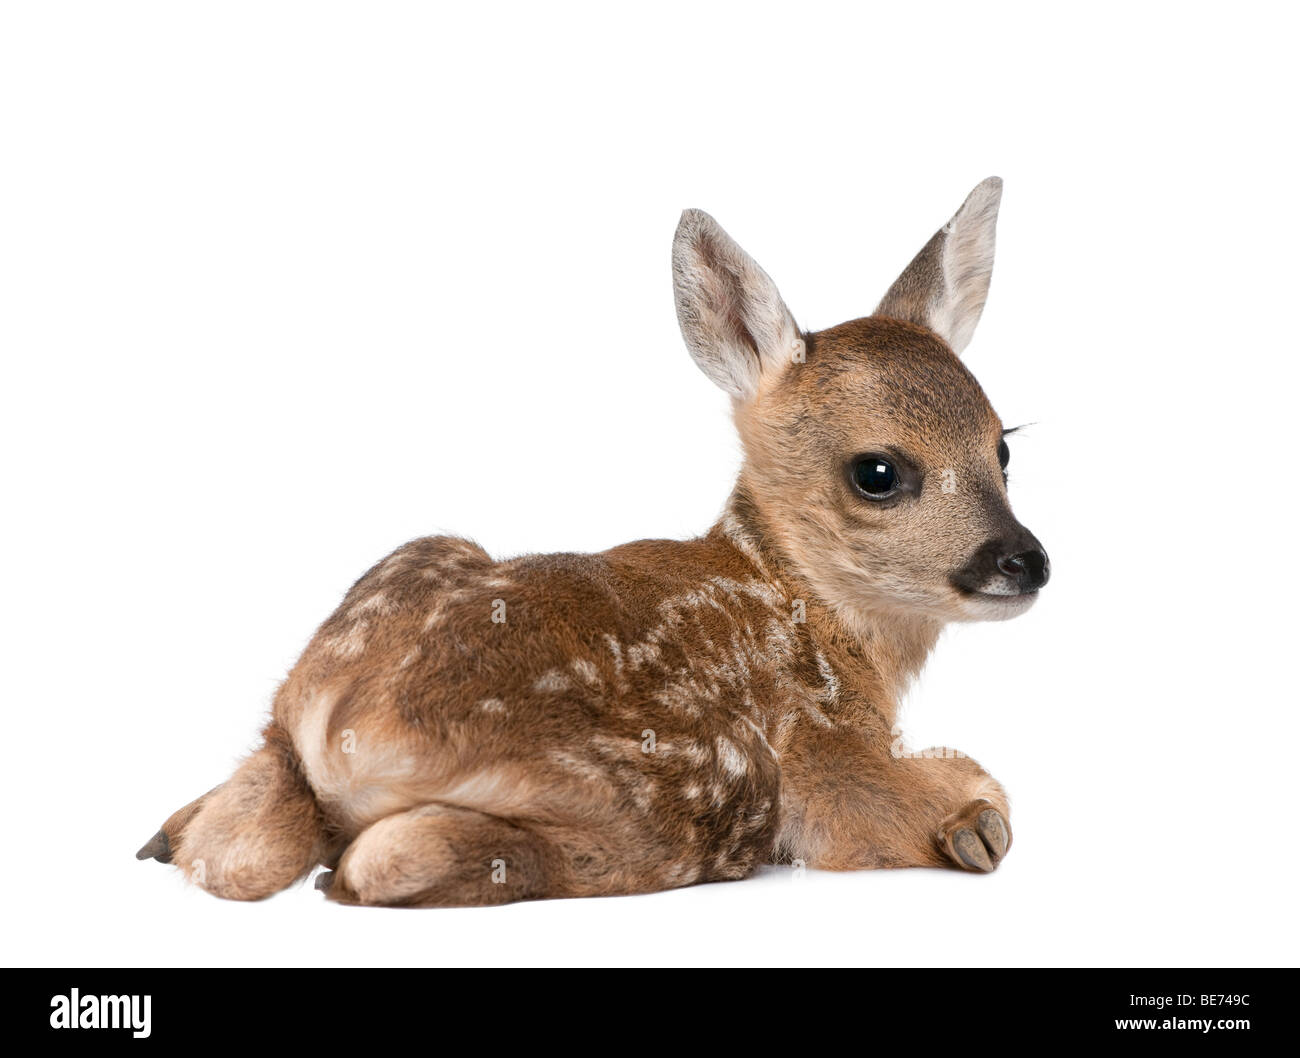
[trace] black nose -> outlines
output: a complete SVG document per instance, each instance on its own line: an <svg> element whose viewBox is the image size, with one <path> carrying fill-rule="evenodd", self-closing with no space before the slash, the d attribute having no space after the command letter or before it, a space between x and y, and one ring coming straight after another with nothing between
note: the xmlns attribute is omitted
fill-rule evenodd
<svg viewBox="0 0 1300 1058"><path fill-rule="evenodd" d="M997 562L998 569L1003 573L1015 579L1021 592L1035 591L1047 583L1050 575L1050 563L1047 555L1041 549L1031 549L1014 554L1000 557Z"/></svg>

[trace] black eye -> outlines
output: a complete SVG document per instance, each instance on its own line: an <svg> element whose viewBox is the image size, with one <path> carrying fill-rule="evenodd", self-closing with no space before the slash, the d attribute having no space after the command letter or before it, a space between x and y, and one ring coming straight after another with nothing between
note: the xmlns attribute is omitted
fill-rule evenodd
<svg viewBox="0 0 1300 1058"><path fill-rule="evenodd" d="M893 464L879 457L870 456L861 458L854 466L853 475L856 486L865 494L874 498L880 498L893 492L897 485L898 476Z"/></svg>
<svg viewBox="0 0 1300 1058"><path fill-rule="evenodd" d="M998 445L998 460L1004 472L1008 465L1010 457L1010 451L1005 439L1000 439Z"/></svg>

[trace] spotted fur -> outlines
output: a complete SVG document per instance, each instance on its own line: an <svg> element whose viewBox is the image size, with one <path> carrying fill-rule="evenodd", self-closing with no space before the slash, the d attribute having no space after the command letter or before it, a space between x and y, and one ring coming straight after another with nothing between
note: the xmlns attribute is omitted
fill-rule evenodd
<svg viewBox="0 0 1300 1058"><path fill-rule="evenodd" d="M646 892L745 876L770 861L835 869L922 865L991 870L1011 843L1003 789L964 754L900 752L895 705L946 622L1018 613L1022 596L1000 581L986 591L967 591L953 575L1019 527L1010 513L996 453L1002 425L950 343L968 337L987 293L997 195L985 183L896 283L877 315L814 334L801 334L770 278L705 213L687 211L674 250L678 313L689 350L731 397L747 459L719 522L700 539L636 541L596 555L554 554L495 561L473 542L446 536L414 540L362 575L316 634L276 696L263 746L224 784L173 815L143 853L174 862L216 895L239 899L266 897L325 863L323 889L343 903L427 906L490 904L530 898ZM875 505L853 493L844 468L855 452L898 451L927 483L910 504Z"/></svg>

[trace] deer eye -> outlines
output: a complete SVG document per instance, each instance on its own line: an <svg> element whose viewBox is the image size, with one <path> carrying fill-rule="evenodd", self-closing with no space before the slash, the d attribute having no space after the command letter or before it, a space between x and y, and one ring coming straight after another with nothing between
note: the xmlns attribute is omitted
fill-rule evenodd
<svg viewBox="0 0 1300 1058"><path fill-rule="evenodd" d="M997 454L1001 468L1005 471L1008 465L1010 457L1010 451L1005 439L999 439Z"/></svg>
<svg viewBox="0 0 1300 1058"><path fill-rule="evenodd" d="M857 460L853 468L853 480L859 491L870 498L879 499L892 494L898 486L898 474L893 464L883 458L875 456L865 456Z"/></svg>

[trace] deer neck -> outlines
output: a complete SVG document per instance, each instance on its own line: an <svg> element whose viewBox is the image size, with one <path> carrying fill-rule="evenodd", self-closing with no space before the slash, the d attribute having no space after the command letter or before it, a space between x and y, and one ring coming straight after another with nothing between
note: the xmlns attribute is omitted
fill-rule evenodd
<svg viewBox="0 0 1300 1058"><path fill-rule="evenodd" d="M852 702L864 703L892 724L898 703L913 678L917 675L935 644L943 624L934 618L900 609L889 610L836 606L819 597L805 574L785 552L741 476L712 532L741 553L763 578L791 599L804 601L802 629L818 652L830 663L841 683L856 692L847 698L845 708L853 708Z"/></svg>

